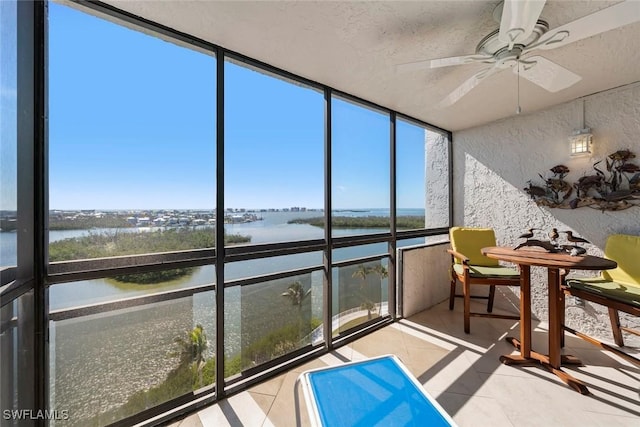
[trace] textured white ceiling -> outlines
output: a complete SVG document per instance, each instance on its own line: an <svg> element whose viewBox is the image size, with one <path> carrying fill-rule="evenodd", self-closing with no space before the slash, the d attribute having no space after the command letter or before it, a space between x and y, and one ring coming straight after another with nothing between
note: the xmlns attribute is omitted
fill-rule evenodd
<svg viewBox="0 0 640 427"><path fill-rule="evenodd" d="M398 73L394 67L400 63L475 53L476 44L487 34L500 26L493 20L492 13L499 1L218 1L110 1L106 2L123 10L346 92L452 131L468 128L514 115L517 104L517 76L508 70L490 77L451 107L443 108L436 105L464 81L484 67L480 64ZM640 80L640 23L636 23L555 49L536 52L583 77L579 83L556 93L550 93L524 79L520 79L520 105L524 114L604 90ZM548 0L541 15L549 24L551 29L614 4L619 1L590 1Z"/></svg>

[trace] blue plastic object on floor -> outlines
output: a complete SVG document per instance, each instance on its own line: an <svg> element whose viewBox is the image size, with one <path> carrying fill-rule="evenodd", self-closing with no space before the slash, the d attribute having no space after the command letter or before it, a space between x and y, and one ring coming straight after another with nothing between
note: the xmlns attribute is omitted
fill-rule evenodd
<svg viewBox="0 0 640 427"><path fill-rule="evenodd" d="M306 387L305 396L313 424L329 427L412 426L456 426L453 421L433 398L429 396L405 366L393 354L338 366L312 370L302 374L301 379Z"/></svg>

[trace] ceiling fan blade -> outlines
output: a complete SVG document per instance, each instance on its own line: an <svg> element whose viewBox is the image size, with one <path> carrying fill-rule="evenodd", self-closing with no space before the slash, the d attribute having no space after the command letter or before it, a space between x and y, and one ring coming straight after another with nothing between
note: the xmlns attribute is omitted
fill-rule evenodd
<svg viewBox="0 0 640 427"><path fill-rule="evenodd" d="M513 48L513 44L525 42L532 33L535 26L540 16L546 0L504 0L499 33L499 40L509 44L509 49Z"/></svg>
<svg viewBox="0 0 640 427"><path fill-rule="evenodd" d="M431 60L430 67L435 68L458 65L462 65L472 63L495 63L495 58L490 55L482 55L474 54L472 55L468 55L455 57L443 58Z"/></svg>
<svg viewBox="0 0 640 427"><path fill-rule="evenodd" d="M440 107L449 107L458 101L484 80L486 78L503 70L504 69L497 66L494 66L483 70L475 74L464 82L450 93L450 94L437 105Z"/></svg>
<svg viewBox="0 0 640 427"><path fill-rule="evenodd" d="M627 0L576 20L549 31L541 38L539 42L528 47L525 51L530 51L534 49L548 50L563 46L589 37L640 21L640 2L636 0Z"/></svg>
<svg viewBox="0 0 640 427"><path fill-rule="evenodd" d="M484 55L472 54L474 55L469 55L436 59L426 60L396 65L396 72L403 72L412 71L435 68L473 63L491 63L495 62L494 56Z"/></svg>
<svg viewBox="0 0 640 427"><path fill-rule="evenodd" d="M557 92L573 85L582 79L580 76L561 66L541 56L534 56L526 58L519 66L520 68L519 75L523 77L550 92ZM513 72L518 74L518 67L512 67Z"/></svg>

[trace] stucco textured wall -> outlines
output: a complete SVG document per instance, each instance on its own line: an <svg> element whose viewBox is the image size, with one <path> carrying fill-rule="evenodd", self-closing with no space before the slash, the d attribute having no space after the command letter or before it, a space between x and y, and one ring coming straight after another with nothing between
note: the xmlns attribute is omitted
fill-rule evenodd
<svg viewBox="0 0 640 427"><path fill-rule="evenodd" d="M629 149L640 158L640 83L600 93L543 111L521 115L482 126L453 133L453 161L454 225L494 227L500 245L515 246L521 241L516 237L531 227L537 227L547 232L555 227L559 230L570 230L593 243L586 246L590 254L601 255L608 235L616 233L640 235L640 207L634 207L623 211L605 212L585 207L574 210L545 208L536 205L523 190L529 179L542 183L538 175L551 176L549 169L558 164L567 165L571 171L565 179L572 183L584 175L593 173L592 164L618 149ZM600 306L587 303L585 307L576 306L574 301L567 299L567 324L583 332L612 341L607 311ZM534 315L541 320L548 320L546 280L546 270L538 268L532 268L532 301ZM568 138L574 129L581 129L584 110L584 125L592 128L594 144L591 156L572 158L569 154ZM640 326L640 319L622 315L622 323L632 326ZM640 338L624 334L627 344L640 345ZM588 272L575 272L571 275L588 275Z"/></svg>
<svg viewBox="0 0 640 427"><path fill-rule="evenodd" d="M449 142L447 136L436 132L428 131L425 134L425 186L428 190L426 194L425 206L427 214L425 221L426 228L434 228L447 227L449 223Z"/></svg>

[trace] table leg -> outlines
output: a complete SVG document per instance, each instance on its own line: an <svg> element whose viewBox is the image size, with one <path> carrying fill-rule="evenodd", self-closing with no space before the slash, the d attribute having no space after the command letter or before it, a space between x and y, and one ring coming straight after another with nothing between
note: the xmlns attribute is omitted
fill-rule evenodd
<svg viewBox="0 0 640 427"><path fill-rule="evenodd" d="M562 275L559 270L550 268L548 270L549 306L549 352L548 363L554 368L558 369L564 364L582 365L582 362L577 358L573 356L561 354L562 348L564 311L564 298L561 286Z"/></svg>
<svg viewBox="0 0 640 427"><path fill-rule="evenodd" d="M523 358L529 358L531 351L531 303L530 280L530 265L522 265L520 268L520 292L521 296L520 301L520 320L521 354Z"/></svg>
<svg viewBox="0 0 640 427"><path fill-rule="evenodd" d="M562 322L564 306L562 302L561 277L559 269L553 268L548 268L549 315L549 333L548 340L549 352L547 361L541 360L541 364L547 369L556 375L572 388L582 394L590 394L584 383L565 372L561 370L562 363L575 364L581 364L580 360L571 356L563 356L561 353L563 327Z"/></svg>
<svg viewBox="0 0 640 427"><path fill-rule="evenodd" d="M507 337L506 340L520 351L520 356L504 355L499 359L506 364L517 364L521 365L534 364L538 364L537 360L532 358L531 351L531 304L530 281L530 265L520 265L520 340L513 337Z"/></svg>
<svg viewBox="0 0 640 427"><path fill-rule="evenodd" d="M561 278L559 269L548 268L549 316L549 355L544 355L532 350L531 345L531 309L530 286L530 266L522 264L521 269L520 328L520 339L511 336L505 339L520 351L521 355L504 355L500 357L502 363L510 365L541 365L554 374L573 389L582 394L590 394L584 383L560 369L562 364L581 364L580 360L575 357L561 354L562 323L562 311L564 307L560 285Z"/></svg>
<svg viewBox="0 0 640 427"><path fill-rule="evenodd" d="M560 306L560 277L559 270L554 268L548 268L549 320L549 332L548 336L549 348L549 364L554 368L559 369L561 365L561 323Z"/></svg>

